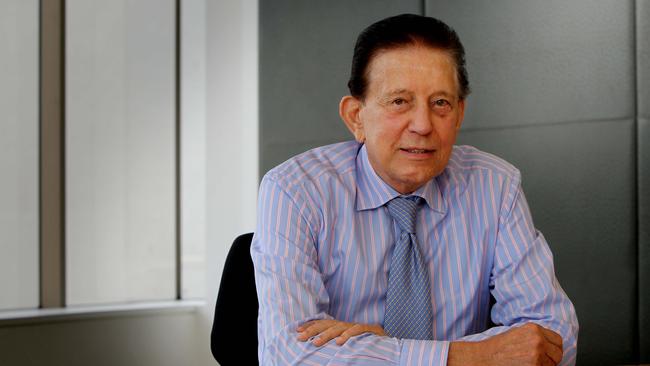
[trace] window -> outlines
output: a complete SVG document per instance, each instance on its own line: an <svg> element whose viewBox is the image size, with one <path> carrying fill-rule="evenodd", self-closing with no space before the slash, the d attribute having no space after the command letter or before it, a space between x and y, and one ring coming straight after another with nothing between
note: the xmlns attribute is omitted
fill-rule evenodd
<svg viewBox="0 0 650 366"><path fill-rule="evenodd" d="M46 2L18 0L0 0L0 47L10 57L0 57L0 110L4 111L0 124L0 145L6 153L0 155L3 178L0 182L0 304L0 310L46 308L148 301L160 301L203 297L205 281L204 130L205 125L204 104L182 99L181 90L195 98L203 94L194 90L204 88L202 71L206 65L181 70L179 0L121 0L108 2L97 0L55 0ZM183 49L195 59L204 57L204 44L192 44ZM187 133L181 139L181 126Z"/></svg>

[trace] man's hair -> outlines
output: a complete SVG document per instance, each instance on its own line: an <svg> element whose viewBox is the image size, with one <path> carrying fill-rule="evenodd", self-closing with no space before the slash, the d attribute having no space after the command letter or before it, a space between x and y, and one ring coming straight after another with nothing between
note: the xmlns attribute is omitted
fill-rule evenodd
<svg viewBox="0 0 650 366"><path fill-rule="evenodd" d="M464 100L470 92L468 76L465 66L465 55L464 48L458 36L454 30L440 20L434 18L411 14L403 14L381 20L367 27L359 36L356 42L352 62L351 74L348 85L351 95L359 99L364 99L367 87L368 66L374 56L380 51L421 44L436 49L447 51L454 61L459 87L459 99Z"/></svg>

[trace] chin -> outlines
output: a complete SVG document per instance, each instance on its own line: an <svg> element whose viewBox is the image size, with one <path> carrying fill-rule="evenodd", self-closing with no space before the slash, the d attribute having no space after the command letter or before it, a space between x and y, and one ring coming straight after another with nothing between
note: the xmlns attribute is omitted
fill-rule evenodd
<svg viewBox="0 0 650 366"><path fill-rule="evenodd" d="M401 179L400 182L402 187L406 188L402 190L409 191L400 193L410 193L418 189L436 176L431 172L423 172L420 170L411 174L406 174L401 176L407 178Z"/></svg>

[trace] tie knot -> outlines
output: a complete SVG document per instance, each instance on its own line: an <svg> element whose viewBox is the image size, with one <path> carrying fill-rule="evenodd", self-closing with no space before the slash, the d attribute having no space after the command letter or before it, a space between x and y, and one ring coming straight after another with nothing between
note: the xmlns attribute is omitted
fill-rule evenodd
<svg viewBox="0 0 650 366"><path fill-rule="evenodd" d="M407 197L396 197L387 203L388 210L391 216L397 223L401 230L411 233L415 233L415 223L417 210L420 202L421 202L421 198L417 196L409 196Z"/></svg>

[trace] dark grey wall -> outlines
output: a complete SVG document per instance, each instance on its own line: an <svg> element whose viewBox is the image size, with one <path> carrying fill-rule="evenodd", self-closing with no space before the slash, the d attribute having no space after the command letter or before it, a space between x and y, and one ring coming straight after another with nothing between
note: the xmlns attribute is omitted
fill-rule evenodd
<svg viewBox="0 0 650 366"><path fill-rule="evenodd" d="M341 1L321 1L275 0L259 2L260 22L260 121L259 132L260 154L260 177L268 170L291 156L314 147L348 139L350 135L338 116L338 105L342 96L347 94L347 80L349 76L352 51L357 34L369 24L388 16L405 12L420 13L422 4L420 0L396 1L385 0Z"/></svg>
<svg viewBox="0 0 650 366"><path fill-rule="evenodd" d="M639 228L639 258L640 320L639 325L640 333L641 359L645 362L650 362L650 0L637 0L636 6L637 12L636 16L637 22L637 71L638 93L637 97L638 105L638 160Z"/></svg>
<svg viewBox="0 0 650 366"><path fill-rule="evenodd" d="M581 364L615 364L635 360L638 318L637 311L636 158L634 18L634 1L600 1L596 7L591 0L555 1L536 1L502 0L483 2L428 0L425 13L440 18L457 30L466 47L469 72L474 91L468 100L468 111L458 144L469 144L503 157L521 169L524 187L537 227L544 233L555 256L556 272L560 282L574 303L580 321L579 360Z"/></svg>
<svg viewBox="0 0 650 366"><path fill-rule="evenodd" d="M397 8L371 1L354 2L354 10L345 1L315 2L305 6L302 1L284 0L260 3L260 167L262 173L291 156L314 146L351 138L337 115L338 101L345 94L353 43L359 31L377 18L409 11L439 17L457 30L466 47L472 93L458 143L473 145L503 157L520 168L536 226L543 232L554 252L557 276L576 307L580 323L578 364L614 364L638 362L640 353L644 362L650 362L650 234L650 218L650 102L650 0L567 1L541 1L498 0L487 2L439 0L410 1L410 6Z"/></svg>

